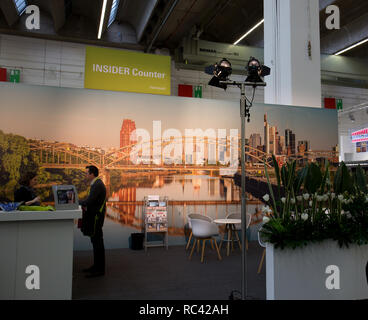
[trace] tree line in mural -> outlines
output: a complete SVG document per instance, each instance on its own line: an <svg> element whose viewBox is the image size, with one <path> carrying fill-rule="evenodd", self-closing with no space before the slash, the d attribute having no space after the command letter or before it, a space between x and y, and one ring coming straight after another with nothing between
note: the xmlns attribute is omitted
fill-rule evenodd
<svg viewBox="0 0 368 320"><path fill-rule="evenodd" d="M28 171L34 171L38 173L38 183L41 187L37 189L37 193L43 201L53 201L51 186L53 184L72 184L76 186L80 197L85 197L87 193L87 187L85 181L84 171L73 169L45 169L40 167L38 160L31 152L28 141L25 137L11 133L7 134L0 130L0 201L13 201L15 189L19 187L19 181L22 175Z"/></svg>
<svg viewBox="0 0 368 320"><path fill-rule="evenodd" d="M38 173L38 182L39 186L36 191L44 202L53 202L53 196L51 186L55 184L70 184L75 185L78 191L79 198L82 199L87 196L87 185L85 179L85 174L84 170L74 169L49 169L41 168L38 157L33 154L30 149L29 142L25 137L11 133L7 134L0 130L0 202L9 202L14 200L14 190L19 187L19 181L22 175L28 171L33 171ZM117 190L122 187L137 187L137 183L136 179L130 179L126 177L122 178L122 173L118 170L110 170L110 182L113 190ZM147 186L153 184L154 180L151 176L146 182Z"/></svg>

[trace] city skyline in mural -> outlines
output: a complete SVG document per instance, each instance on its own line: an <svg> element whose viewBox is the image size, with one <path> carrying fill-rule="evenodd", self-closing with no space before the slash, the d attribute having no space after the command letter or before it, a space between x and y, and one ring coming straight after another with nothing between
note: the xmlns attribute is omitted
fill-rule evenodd
<svg viewBox="0 0 368 320"><path fill-rule="evenodd" d="M60 88L51 87L46 90L42 87L34 86L31 91L27 86L23 91L15 93L12 88L3 88L7 93L2 95L2 104L13 107L2 111L2 116L0 120L0 129L4 132L18 134L29 139L34 139L72 143L78 146L87 146L107 150L120 147L120 132L124 119L134 121L136 129L141 128L148 131L152 137L153 121L160 121L162 134L168 129L177 129L184 137L186 129L214 129L217 134L219 129L226 130L226 135L230 135L230 129L237 129L240 134L240 122L238 102L227 101L155 96L155 95ZM291 130L297 137L296 145L301 141L309 141L314 150L331 150L337 143L337 114L335 110L255 104L251 111L251 122L246 124L246 136L249 140L253 134L259 134L264 144L264 117L266 113L270 127L277 127L279 136L283 136L286 130Z"/></svg>

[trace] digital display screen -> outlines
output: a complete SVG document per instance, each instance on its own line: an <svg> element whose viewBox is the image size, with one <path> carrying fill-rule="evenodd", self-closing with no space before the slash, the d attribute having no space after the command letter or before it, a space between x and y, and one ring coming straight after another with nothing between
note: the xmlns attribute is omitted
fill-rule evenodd
<svg viewBox="0 0 368 320"><path fill-rule="evenodd" d="M74 190L72 189L65 189L63 190L57 190L57 196L58 204L69 204L76 203L76 199Z"/></svg>
<svg viewBox="0 0 368 320"><path fill-rule="evenodd" d="M355 143L368 141L368 128L367 128L354 132L353 131L351 135L352 139L352 143Z"/></svg>
<svg viewBox="0 0 368 320"><path fill-rule="evenodd" d="M149 206L152 207L157 207L159 204L159 202L157 201L149 201Z"/></svg>

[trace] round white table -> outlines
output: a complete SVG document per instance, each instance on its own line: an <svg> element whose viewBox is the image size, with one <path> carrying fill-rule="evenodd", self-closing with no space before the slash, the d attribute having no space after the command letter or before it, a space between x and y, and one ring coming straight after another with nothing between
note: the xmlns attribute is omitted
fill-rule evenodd
<svg viewBox="0 0 368 320"><path fill-rule="evenodd" d="M217 219L213 221L215 222L213 223L220 224L226 224L227 236L228 234L227 239L223 239L225 238L225 233L223 236L219 246L220 250L222 245L223 240L227 242L227 256L229 256L230 250L230 241L232 245L232 252L234 248L234 243L233 234L235 234L240 248L241 250L241 245L240 240L235 228L235 224L239 224L241 223L241 219Z"/></svg>

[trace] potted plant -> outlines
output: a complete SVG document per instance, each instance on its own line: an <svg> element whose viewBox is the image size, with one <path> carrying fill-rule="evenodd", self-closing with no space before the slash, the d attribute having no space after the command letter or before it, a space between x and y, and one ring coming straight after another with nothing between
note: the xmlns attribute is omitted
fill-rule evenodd
<svg viewBox="0 0 368 320"><path fill-rule="evenodd" d="M327 161L324 168L315 163L311 163L296 171L296 161L286 164L280 168L274 156L273 158L277 189L274 194L266 165L265 169L270 195L265 195L264 199L270 204L262 211L269 212L260 231L260 236L266 244L266 277L267 299L368 299L368 289L366 271L368 259L368 212L367 179L362 168L358 167L355 173L350 172L343 162L334 173Z"/></svg>

